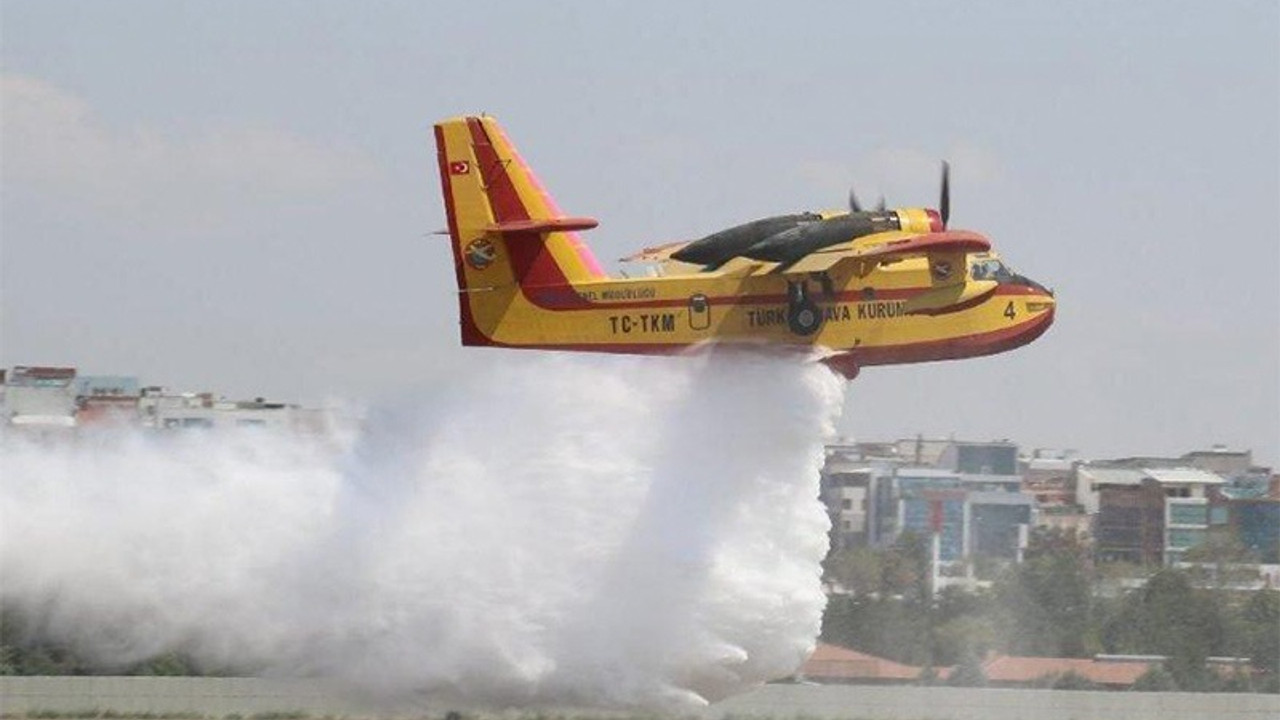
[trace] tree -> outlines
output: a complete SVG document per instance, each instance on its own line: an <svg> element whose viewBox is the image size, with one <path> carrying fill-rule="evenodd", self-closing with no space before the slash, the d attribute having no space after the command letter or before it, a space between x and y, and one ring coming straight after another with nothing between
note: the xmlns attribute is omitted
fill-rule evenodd
<svg viewBox="0 0 1280 720"><path fill-rule="evenodd" d="M861 596L857 597L830 597L824 616L821 636L824 641L852 648L905 663L919 665L930 661L930 649L928 631L928 609L915 602L886 597L876 598Z"/></svg>
<svg viewBox="0 0 1280 720"><path fill-rule="evenodd" d="M1096 690L1102 687L1072 669L1060 675L1053 679L1049 686L1053 689L1062 690Z"/></svg>
<svg viewBox="0 0 1280 720"><path fill-rule="evenodd" d="M947 681L947 685L958 687L982 687L987 685L987 679L979 656L975 653L970 652L965 654L961 661L955 665Z"/></svg>
<svg viewBox="0 0 1280 720"><path fill-rule="evenodd" d="M933 661L940 665L949 665L956 664L967 655L984 656L997 645L998 633L991 619L974 614L966 614L935 624L933 633L932 654Z"/></svg>
<svg viewBox="0 0 1280 720"><path fill-rule="evenodd" d="M1196 563L1258 563L1255 555L1249 551L1238 538L1227 532L1219 532L1215 531L1208 534L1204 541L1186 550L1182 559L1187 562Z"/></svg>
<svg viewBox="0 0 1280 720"><path fill-rule="evenodd" d="M1256 565L1259 561L1255 553L1251 552L1239 539L1224 530L1211 532L1203 542L1187 550L1181 559L1185 562L1203 564L1211 574L1214 585L1220 587L1234 581L1243 581L1256 580L1258 576Z"/></svg>
<svg viewBox="0 0 1280 720"><path fill-rule="evenodd" d="M1241 613L1246 635L1246 651L1254 667L1265 670L1273 674L1280 672L1280 594L1274 590L1263 588L1252 593L1243 608Z"/></svg>
<svg viewBox="0 0 1280 720"><path fill-rule="evenodd" d="M1186 575L1178 570L1166 569L1155 574L1142 589L1127 596L1119 612L1108 620L1104 629L1104 644L1109 652L1165 655L1168 659L1167 668L1180 688L1186 690L1205 690L1212 682L1205 667L1207 656L1218 654L1224 649L1226 636L1224 619L1220 608L1209 593L1196 591L1191 585Z"/></svg>
<svg viewBox="0 0 1280 720"><path fill-rule="evenodd" d="M1249 693L1255 691L1253 681L1250 673L1239 666L1235 666L1229 674L1221 678L1215 690L1221 692L1232 692Z"/></svg>
<svg viewBox="0 0 1280 720"><path fill-rule="evenodd" d="M13 675L78 675L89 674L85 663L65 644L44 639L29 617L9 607L0 606L0 655L3 673Z"/></svg>
<svg viewBox="0 0 1280 720"><path fill-rule="evenodd" d="M1163 692L1176 692L1179 688L1173 676L1159 664L1152 666L1135 681L1129 690L1136 691Z"/></svg>
<svg viewBox="0 0 1280 720"><path fill-rule="evenodd" d="M1024 554L1024 559L1032 559L1043 556L1071 556L1081 568L1086 568L1091 561L1091 550L1080 533L1060 528L1038 527L1033 529L1028 539L1028 544Z"/></svg>
<svg viewBox="0 0 1280 720"><path fill-rule="evenodd" d="M171 652L140 663L126 671L126 675L157 676L197 676L203 674L195 668L189 659L178 653Z"/></svg>
<svg viewBox="0 0 1280 720"><path fill-rule="evenodd" d="M925 601L930 597L929 577L930 559L928 545L923 537L911 532L903 532L883 554L881 570L881 588L886 594L899 595Z"/></svg>
<svg viewBox="0 0 1280 720"><path fill-rule="evenodd" d="M1035 656L1083 657L1091 654L1087 642L1090 635L1092 598L1091 587L1086 572L1087 553L1076 541L1064 539L1060 534L1045 533L1040 535L1040 542L1029 549L1026 561L1001 577L994 587L1002 621L1000 625L1008 630L1004 645L1011 654Z"/></svg>
<svg viewBox="0 0 1280 720"><path fill-rule="evenodd" d="M824 564L825 575L851 593L860 595L882 593L882 564L881 553L870 547L860 546L833 550L828 556Z"/></svg>

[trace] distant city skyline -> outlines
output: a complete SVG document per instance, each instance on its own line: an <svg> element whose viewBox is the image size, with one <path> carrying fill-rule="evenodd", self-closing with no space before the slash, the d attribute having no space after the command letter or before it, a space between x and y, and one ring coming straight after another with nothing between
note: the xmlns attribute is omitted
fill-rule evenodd
<svg viewBox="0 0 1280 720"><path fill-rule="evenodd" d="M1028 446L1015 436L994 438L970 436L958 428L938 435L918 433L894 436L879 436L857 437L838 434L826 439L826 447L833 448L863 444L901 443L916 439L933 443L945 442L1006 443L1016 446L1020 457L1027 458L1039 457L1043 452L1043 459L1101 461L1148 457L1174 460L1198 453L1228 452L1255 452L1255 448L1230 446L1220 443L1205 443L1166 455L1154 455L1137 452L1122 453L1109 456L1091 456L1077 448L1061 445ZM127 374L111 374L84 372L76 368L76 380L77 392L94 380L109 379L127 390L142 392L155 388L177 395L195 396L209 394L215 400L235 402L256 401L293 406L306 410L334 410L339 408L305 404L288 397L260 396L244 397L223 393L216 387L195 388L161 383L152 383L143 378ZM1255 467L1264 467L1274 473L1278 468L1254 462ZM12 366L0 370L10 374L14 370Z"/></svg>
<svg viewBox="0 0 1280 720"><path fill-rule="evenodd" d="M1058 291L1057 323L1038 343L1001 356L949 363L868 369L849 386L840 432L859 438L942 436L958 428L975 439L1018 437L1028 446L1067 446L1093 457L1176 454L1218 443L1253 451L1259 465L1280 463L1280 34L1280 6L1270 1L1026 4L907 2L874 8L818 3L721 11L706 5L550 2L527 6L481 1L448 10L417 2L386 2L356 9L339 2L6 2L0 27L0 295L0 365L74 365L94 374L137 374L149 383L317 405L332 399L433 398L462 376L485 372L496 378L531 356L460 348L449 249L433 232L444 225L429 128L436 119L466 112L492 112L565 210L601 219L587 239L601 260L779 212L841 207L852 184L866 201L883 193L891 205L936 203L938 161L952 161L952 225L988 233L1011 266Z"/></svg>

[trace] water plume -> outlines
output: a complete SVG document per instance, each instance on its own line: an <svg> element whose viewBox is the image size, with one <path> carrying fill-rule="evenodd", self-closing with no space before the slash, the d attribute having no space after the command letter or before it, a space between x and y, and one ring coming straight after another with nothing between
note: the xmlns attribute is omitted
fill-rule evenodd
<svg viewBox="0 0 1280 720"><path fill-rule="evenodd" d="M36 441L10 430L3 436L0 499L0 601L31 618L44 636L66 642L103 667L123 666L168 651L180 651L209 666L242 668L269 675L330 677L384 698L447 696L493 706L693 707L793 672L813 645L825 603L819 580L828 520L816 496L822 449L842 406L842 382L820 364L746 353L655 359L491 352L457 382L431 399L370 408L323 437L252 429L171 433L83 429L73 441Z"/></svg>

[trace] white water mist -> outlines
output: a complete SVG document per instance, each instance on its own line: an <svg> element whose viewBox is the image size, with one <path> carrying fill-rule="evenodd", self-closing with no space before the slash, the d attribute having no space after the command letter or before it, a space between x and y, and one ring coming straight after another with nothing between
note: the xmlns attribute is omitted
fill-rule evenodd
<svg viewBox="0 0 1280 720"><path fill-rule="evenodd" d="M368 411L342 438L287 435L259 430L150 434L134 431L82 431L73 442L33 442L12 432L3 437L0 491L0 601L35 619L44 634L69 642L103 666L126 664L177 649L211 665L253 668L269 674L333 677L386 698L443 695L491 705L693 706L793 672L813 646L824 604L818 568L826 549L827 518L816 494L823 445L842 406L842 382L819 364L738 354L657 359L496 353L438 399Z"/></svg>

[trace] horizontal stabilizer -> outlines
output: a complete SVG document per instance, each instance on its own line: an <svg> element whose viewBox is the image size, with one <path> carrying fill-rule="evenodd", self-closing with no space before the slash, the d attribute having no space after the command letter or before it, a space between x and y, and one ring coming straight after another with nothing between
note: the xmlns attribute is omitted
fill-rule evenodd
<svg viewBox="0 0 1280 720"><path fill-rule="evenodd" d="M598 226L598 222L595 218L583 217L553 217L502 221L485 227L485 232L502 234L509 233L540 232L570 231L587 230Z"/></svg>

